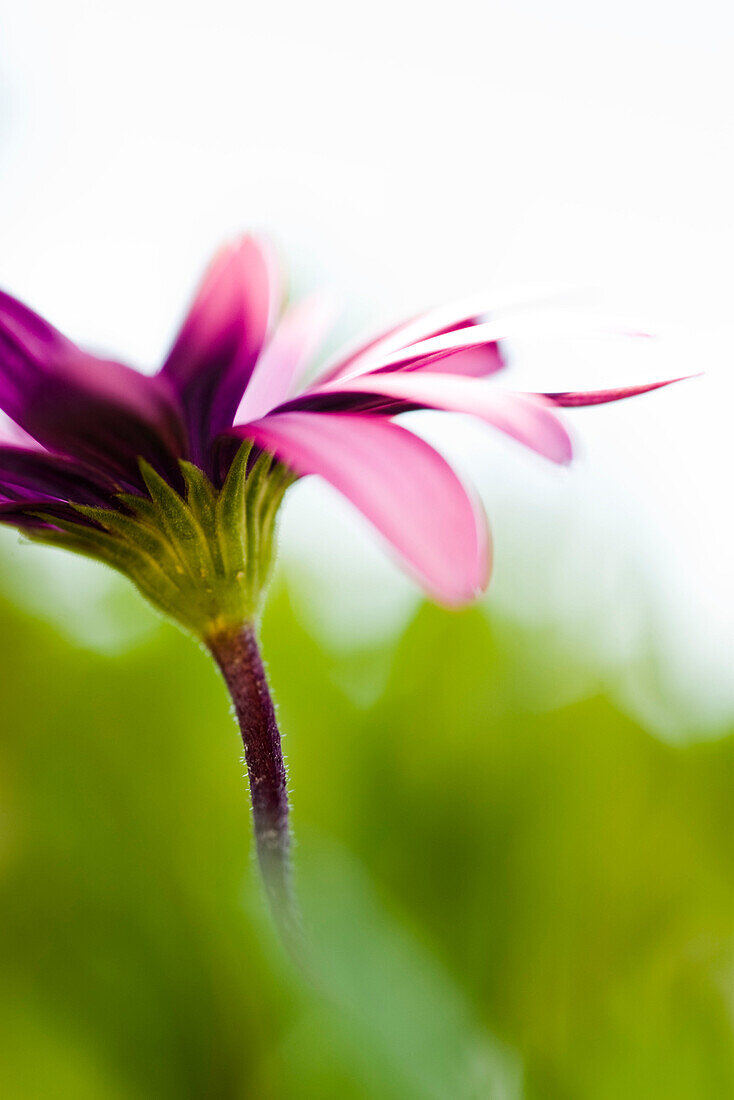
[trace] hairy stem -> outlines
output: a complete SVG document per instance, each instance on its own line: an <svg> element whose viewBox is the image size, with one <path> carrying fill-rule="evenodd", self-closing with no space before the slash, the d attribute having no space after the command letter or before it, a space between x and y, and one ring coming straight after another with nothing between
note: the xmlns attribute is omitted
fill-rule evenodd
<svg viewBox="0 0 734 1100"><path fill-rule="evenodd" d="M292 890L289 846L287 779L276 716L254 630L249 624L239 628L222 632L208 639L208 645L222 673L231 695L244 747L250 790L258 860L272 910L281 931L291 940L297 933L298 924Z"/></svg>

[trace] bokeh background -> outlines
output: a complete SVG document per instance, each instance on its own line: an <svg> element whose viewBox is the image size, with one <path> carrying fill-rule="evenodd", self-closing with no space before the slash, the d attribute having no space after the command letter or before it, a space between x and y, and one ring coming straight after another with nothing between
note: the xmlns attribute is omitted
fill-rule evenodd
<svg viewBox="0 0 734 1100"><path fill-rule="evenodd" d="M272 933L252 863L243 769L223 686L203 653L104 569L0 534L0 1078L9 1100L162 1098L575 1100L727 1098L734 1094L734 583L731 512L732 196L732 10L712 0L692 6L623 0L608 10L571 1L459 2L435 13L412 4L114 2L0 2L0 282L81 342L153 370L171 338L199 270L220 238L249 227L272 232L290 267L292 294L331 285L343 307L332 342L425 306L479 291L605 315L658 333L653 341L597 336L513 340L508 379L553 390L706 372L706 376L622 405L570 412L578 463L557 471L469 422L414 414L413 421L479 488L494 527L497 565L491 591L475 608L452 614L424 603L363 522L327 488L306 480L291 491L283 516L280 560L262 631L291 770L299 887L314 959L310 981L296 973Z"/></svg>

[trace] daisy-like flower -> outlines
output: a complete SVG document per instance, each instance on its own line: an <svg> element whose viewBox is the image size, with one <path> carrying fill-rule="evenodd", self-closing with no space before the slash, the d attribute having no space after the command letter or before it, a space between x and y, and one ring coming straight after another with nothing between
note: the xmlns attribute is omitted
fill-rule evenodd
<svg viewBox="0 0 734 1100"><path fill-rule="evenodd" d="M369 519L431 596L449 606L469 601L486 587L490 571L490 539L481 506L435 449L394 420L402 412L427 408L472 414L557 464L571 460L571 443L557 408L611 401L657 388L653 385L591 393L516 393L487 380L502 369L501 340L512 332L511 323L485 320L476 307L437 311L408 321L335 358L314 382L304 386L302 377L326 330L322 303L310 298L281 312L278 270L271 250L249 235L221 250L210 265L163 366L153 377L85 352L18 300L0 292L0 407L7 417L0 444L0 519L38 540L97 558L127 575L154 605L206 644L217 662L232 695L244 745L259 860L273 905L281 915L288 910L288 801L279 734L256 638L257 622L273 559L276 514L287 487L303 475L324 477Z"/></svg>

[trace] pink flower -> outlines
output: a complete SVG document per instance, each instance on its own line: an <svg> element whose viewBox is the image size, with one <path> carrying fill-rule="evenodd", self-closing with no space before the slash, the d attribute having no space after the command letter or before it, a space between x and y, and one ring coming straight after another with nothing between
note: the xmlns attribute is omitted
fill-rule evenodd
<svg viewBox="0 0 734 1100"><path fill-rule="evenodd" d="M468 312L439 310L408 321L335 358L317 381L305 386L300 381L325 332L325 312L319 299L301 301L280 314L280 281L271 249L248 235L219 251L208 269L166 361L156 376L146 377L117 362L85 354L25 306L6 295L0 296L0 407L36 444L0 446L0 493L3 521L37 527L39 506L50 503L62 517L72 504L110 504L118 491L145 492L137 461L142 455L174 488L181 488L178 460L187 458L220 484L233 450L221 444L228 433L272 452L298 475L318 474L334 485L372 522L433 597L452 606L471 599L488 584L490 544L482 509L438 452L394 420L403 411L427 408L472 414L555 463L569 462L573 449L556 407L616 400L652 389L654 385L594 393L520 394L502 389L494 380L504 364L499 346L507 327Z"/></svg>
<svg viewBox="0 0 734 1100"><path fill-rule="evenodd" d="M573 449L557 408L618 400L668 383L592 393L516 393L497 385L503 365L501 342L511 331L507 324L485 319L475 307L436 311L410 320L335 358L313 383L301 381L325 334L326 316L319 299L302 300L281 313L279 276L270 248L249 235L221 250L212 261L162 368L153 377L83 351L22 303L0 292L0 433L0 521L18 526L33 538L99 558L126 574L154 604L205 641L222 671L233 698L245 746L260 861L276 913L290 922L286 780L278 732L253 629L272 560L275 515L286 488L297 477L315 473L331 483L366 516L432 596L451 606L470 600L488 584L491 543L482 509L439 452L395 420L404 411L432 409L471 414L552 462L568 463Z"/></svg>

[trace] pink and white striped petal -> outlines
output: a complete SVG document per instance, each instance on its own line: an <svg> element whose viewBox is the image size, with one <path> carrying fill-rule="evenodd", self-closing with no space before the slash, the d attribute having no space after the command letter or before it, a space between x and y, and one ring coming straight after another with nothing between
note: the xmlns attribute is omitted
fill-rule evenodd
<svg viewBox="0 0 734 1100"><path fill-rule="evenodd" d="M563 465L572 459L572 444L566 429L554 412L552 403L541 396L506 391L475 378L419 371L374 373L336 382L321 388L320 393L369 393L405 401L428 408L469 414L479 418L550 460Z"/></svg>
<svg viewBox="0 0 734 1100"><path fill-rule="evenodd" d="M234 433L274 453L299 475L319 474L348 498L375 526L434 598L453 607L470 601L487 586L490 570L490 547L488 530L481 505L471 497L446 461L425 441L390 421L349 414L335 414L290 412L270 416L235 428Z"/></svg>
<svg viewBox="0 0 734 1100"><path fill-rule="evenodd" d="M488 320L499 312L529 309L537 310L555 299L568 297L569 288L543 285L503 293L495 291L477 295L427 311L391 327L366 340L357 341L354 345L337 353L327 365L321 378L321 382L332 381L356 369L369 370L382 357L426 339L473 326ZM474 376L488 375L501 368L503 363L498 350L488 345L475 355L456 356L451 363L451 373L468 374Z"/></svg>
<svg viewBox="0 0 734 1100"><path fill-rule="evenodd" d="M366 341L359 342L353 347L339 353L332 359L323 372L320 381L332 381L357 371L367 371L379 365L382 359L394 352L431 337L442 335L476 325L488 311L486 300L472 299L446 307L441 307L414 317L388 329ZM472 356L465 355L460 363L457 355L457 372L478 375L490 374L504 366L497 348L487 345Z"/></svg>
<svg viewBox="0 0 734 1100"><path fill-rule="evenodd" d="M329 296L318 294L303 299L287 309L258 360L234 418L235 424L262 417L276 405L285 401L292 393L294 384L320 348L333 323L336 311L333 299Z"/></svg>
<svg viewBox="0 0 734 1100"><path fill-rule="evenodd" d="M599 334L642 336L647 334L620 324L619 320L567 312L563 314L516 315L456 329L418 341L400 349L366 359L357 358L343 371L338 374L338 380L351 379L368 371L372 373L424 369L460 352L483 349L513 337L546 337L570 335ZM329 384L337 380L333 375L326 375Z"/></svg>

